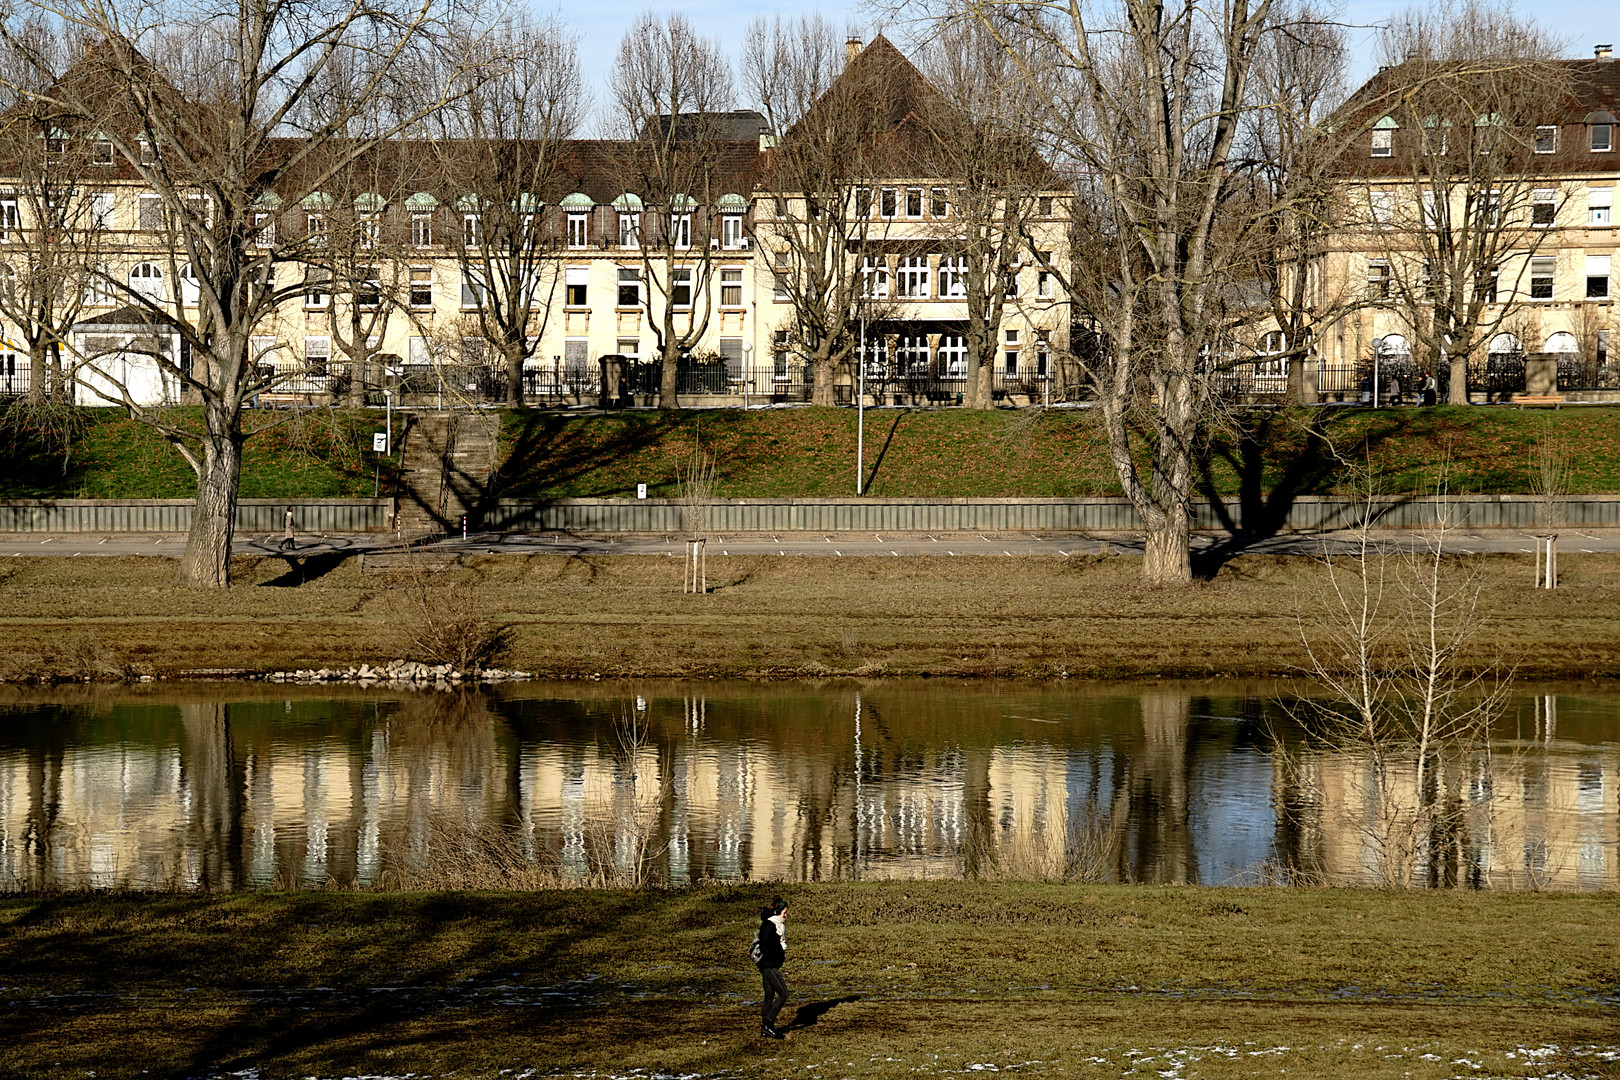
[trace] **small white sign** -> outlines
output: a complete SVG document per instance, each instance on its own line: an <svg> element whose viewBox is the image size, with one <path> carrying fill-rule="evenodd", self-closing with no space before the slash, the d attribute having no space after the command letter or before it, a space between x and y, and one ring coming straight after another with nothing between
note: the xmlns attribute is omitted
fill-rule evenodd
<svg viewBox="0 0 1620 1080"><path fill-rule="evenodd" d="M373 436L373 451L377 453L389 453L388 440L388 434L385 432L375 432Z"/></svg>
<svg viewBox="0 0 1620 1080"><path fill-rule="evenodd" d="M647 483L637 483L637 499L647 499Z"/></svg>

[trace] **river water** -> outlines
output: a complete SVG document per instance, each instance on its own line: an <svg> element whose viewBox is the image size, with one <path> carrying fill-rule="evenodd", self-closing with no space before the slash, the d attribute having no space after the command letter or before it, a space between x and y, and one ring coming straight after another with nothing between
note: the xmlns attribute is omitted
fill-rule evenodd
<svg viewBox="0 0 1620 1080"><path fill-rule="evenodd" d="M234 889L336 887L497 887L527 884L996 877L1207 884L1366 883L1593 889L1620 888L1620 699L1591 688L1554 688L1514 696L1484 746L1432 756L1419 783L1413 761L1397 749L1381 772L1365 749L1308 740L1290 717L1291 686L1248 684L1062 685L918 681L768 684L660 682L533 684L459 694L237 684L6 691L0 702L0 888Z"/></svg>

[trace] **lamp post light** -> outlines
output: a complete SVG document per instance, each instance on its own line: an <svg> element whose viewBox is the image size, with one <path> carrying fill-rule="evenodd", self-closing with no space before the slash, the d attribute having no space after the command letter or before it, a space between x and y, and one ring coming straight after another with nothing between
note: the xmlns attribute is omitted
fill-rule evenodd
<svg viewBox="0 0 1620 1080"><path fill-rule="evenodd" d="M752 381L751 357L754 345L746 340L742 345L743 361L742 381L743 385L744 407L746 412L749 408L749 393Z"/></svg>
<svg viewBox="0 0 1620 1080"><path fill-rule="evenodd" d="M856 493L858 497L863 494L864 474L864 413L866 350L866 317L863 309L860 321L859 342L857 357L858 379L857 407L858 417L858 433L856 479Z"/></svg>

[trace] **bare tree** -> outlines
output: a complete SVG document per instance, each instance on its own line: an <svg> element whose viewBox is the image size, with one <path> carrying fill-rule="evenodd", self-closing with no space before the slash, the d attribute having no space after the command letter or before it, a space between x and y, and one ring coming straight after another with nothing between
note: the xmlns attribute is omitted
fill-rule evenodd
<svg viewBox="0 0 1620 1080"><path fill-rule="evenodd" d="M124 393L124 402L136 416L161 430L197 473L199 490L180 577L194 586L226 587L239 483L246 403L270 384L252 340L282 306L302 297L305 285L290 274L321 238L305 229L270 229L269 195L288 207L325 188L341 170L405 127L442 98L443 76L457 61L428 57L440 22L436 0L79 0L56 13L98 44L80 62L94 79L65 78L25 94L41 106L90 116L114 108L120 119L107 132L117 152L159 202L166 246L158 256L175 273L187 266L197 295L194 307L112 276L107 282L143 313L166 344L148 349L149 361L201 399L204 431L185 428Z"/></svg>
<svg viewBox="0 0 1620 1080"><path fill-rule="evenodd" d="M1053 195L1063 184L1038 154L1026 120L1043 106L1015 62L980 22L954 23L930 44L927 67L931 82L941 90L941 99L924 120L932 135L936 175L950 178L954 188L940 293L961 298L965 314L967 405L987 409L993 403L992 376L1001 345L1004 315L1021 308L1025 286L1021 272L1025 265L1052 266L1052 235L1042 232L1041 220L1054 218L1066 201Z"/></svg>
<svg viewBox="0 0 1620 1080"><path fill-rule="evenodd" d="M121 178L111 142L102 133L110 117L55 107L31 95L65 73L77 51L73 42L32 12L14 27L14 39L0 44L0 84L7 88L7 105L0 117L0 153L13 180L0 203L0 231L4 252L0 266L0 314L18 330L29 356L28 403L68 399L64 350L69 347L69 331L85 307L106 300L105 289L95 273L101 269L115 210L115 182Z"/></svg>
<svg viewBox="0 0 1620 1080"><path fill-rule="evenodd" d="M1548 145L1548 127L1571 88L1566 67L1555 62L1559 49L1533 23L1488 0L1441 0L1427 9L1409 9L1383 32L1382 51L1389 66L1346 109L1374 131L1370 156L1358 157L1365 184L1365 224L1380 256L1378 281L1368 277L1374 300L1395 308L1414 335L1424 363L1447 371L1447 401L1467 403L1469 366L1533 292L1533 258L1550 230L1537 217L1538 192L1558 185L1548 178L1568 170L1573 150Z"/></svg>
<svg viewBox="0 0 1620 1080"><path fill-rule="evenodd" d="M834 375L858 346L857 322L875 318L881 300L864 287L863 257L883 226L868 207L871 186L884 177L891 154L892 108L901 80L920 84L909 64L885 41L860 52L818 13L793 21L754 19L745 38L742 65L746 94L763 114L774 143L759 187L772 196L756 217L758 235L767 250L775 295L791 305L794 318L791 339L810 367L813 405L834 405Z"/></svg>
<svg viewBox="0 0 1620 1080"><path fill-rule="evenodd" d="M581 121L585 98L574 40L557 23L511 18L494 31L460 42L456 47L479 62L466 92L453 107L437 113L434 126L441 204L455 208L458 233L450 238L473 304L464 328L482 339L505 371L507 404L523 404L523 368L538 349L558 297L559 277L555 229L547 225L577 172L566 149Z"/></svg>
<svg viewBox="0 0 1620 1080"><path fill-rule="evenodd" d="M1255 196L1259 148L1252 138L1254 115L1277 107L1256 84L1257 58L1269 37L1292 37L1295 21L1269 0L1150 2L1126 0L1104 7L1005 0L960 0L938 15L944 25L973 20L991 34L1023 79L1044 144L1084 179L1075 206L1073 270L1059 272L1076 307L1087 312L1097 334L1086 363L1104 422L1112 463L1146 530L1145 578L1153 584L1174 585L1191 581L1190 523L1196 447L1209 405L1214 374L1269 311L1253 296L1256 253L1274 250L1271 220L1293 201L1287 192L1263 202Z"/></svg>
<svg viewBox="0 0 1620 1080"><path fill-rule="evenodd" d="M1440 772L1454 780L1489 757L1489 727L1505 706L1511 680L1497 665L1477 663L1465 655L1479 634L1481 581L1474 565L1445 554L1446 540L1455 529L1443 479L1437 487L1435 522L1414 549L1397 550L1375 538L1376 490L1370 471L1356 468L1363 490L1362 513L1347 554L1323 553L1328 587L1298 614L1309 675L1327 691L1325 697L1306 701L1293 711L1308 733L1329 749L1345 752L1366 770L1353 787L1349 813L1386 886L1410 887L1424 865L1433 873L1463 844L1469 807L1447 791Z"/></svg>
<svg viewBox="0 0 1620 1080"><path fill-rule="evenodd" d="M720 244L714 207L730 183L744 184L737 161L757 157L758 127L751 133L753 147L741 156L737 117L728 112L732 102L732 73L719 43L700 36L679 13L661 17L644 13L621 40L611 78L612 128L619 139L610 146L611 163L633 201L624 203L620 247L633 247L642 262L638 298L656 342L660 367L660 408L676 408L679 364L705 337L714 305L710 302L715 250Z"/></svg>

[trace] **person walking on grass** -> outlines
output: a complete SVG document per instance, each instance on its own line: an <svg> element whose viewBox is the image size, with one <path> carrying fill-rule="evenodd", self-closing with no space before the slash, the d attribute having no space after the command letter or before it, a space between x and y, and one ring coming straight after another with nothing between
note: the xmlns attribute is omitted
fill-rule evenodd
<svg viewBox="0 0 1620 1080"><path fill-rule="evenodd" d="M780 971L785 959L785 918L786 904L779 896L761 909L761 920L750 954L762 975L763 993L761 1005L761 1037L782 1039L786 1036L775 1027L777 1015L790 994Z"/></svg>
<svg viewBox="0 0 1620 1080"><path fill-rule="evenodd" d="M296 550L296 545L294 519L294 510L289 506L284 513L284 535L280 545L280 550L286 550L290 548Z"/></svg>

